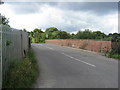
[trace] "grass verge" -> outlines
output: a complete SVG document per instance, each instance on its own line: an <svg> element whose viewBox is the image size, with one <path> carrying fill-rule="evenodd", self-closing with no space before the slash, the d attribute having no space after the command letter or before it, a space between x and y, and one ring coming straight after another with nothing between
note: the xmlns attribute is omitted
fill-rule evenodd
<svg viewBox="0 0 120 90"><path fill-rule="evenodd" d="M116 59L120 60L120 54L108 53L106 55L107 57Z"/></svg>
<svg viewBox="0 0 120 90"><path fill-rule="evenodd" d="M3 88L31 88L33 84L36 80L38 76L39 72L37 63L34 52L31 48L28 52L27 57L22 60L18 62L12 63L10 66L9 70L6 75L4 80L3 81Z"/></svg>

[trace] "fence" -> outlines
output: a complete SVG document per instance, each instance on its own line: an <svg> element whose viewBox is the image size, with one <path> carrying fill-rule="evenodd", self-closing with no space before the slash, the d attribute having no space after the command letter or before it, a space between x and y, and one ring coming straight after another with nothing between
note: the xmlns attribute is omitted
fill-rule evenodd
<svg viewBox="0 0 120 90"><path fill-rule="evenodd" d="M1 39L2 33L1 32L2 30L0 26L0 90L2 87L2 45L1 41L2 43L2 37ZM0 19L0 21L1 21L1 20Z"/></svg>
<svg viewBox="0 0 120 90"><path fill-rule="evenodd" d="M1 63L0 61L1 64L0 64L2 68L0 72L1 75L0 76L4 78L5 73L8 69L8 66L9 68L11 62L15 62L17 60L21 60L22 58L23 57L24 57L26 52L28 51L29 45L28 46L29 42L28 34L27 32L23 32L20 30L15 29L8 27L10 26L0 25L0 55L1 61L0 59ZM2 75L1 73L2 71Z"/></svg>

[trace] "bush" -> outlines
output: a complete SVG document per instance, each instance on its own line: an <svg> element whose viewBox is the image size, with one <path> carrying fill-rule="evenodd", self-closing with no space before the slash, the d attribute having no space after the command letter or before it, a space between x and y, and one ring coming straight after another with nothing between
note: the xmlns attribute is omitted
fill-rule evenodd
<svg viewBox="0 0 120 90"><path fill-rule="evenodd" d="M106 56L110 58L114 58L120 60L120 54L117 54L110 52L111 53L107 53Z"/></svg>

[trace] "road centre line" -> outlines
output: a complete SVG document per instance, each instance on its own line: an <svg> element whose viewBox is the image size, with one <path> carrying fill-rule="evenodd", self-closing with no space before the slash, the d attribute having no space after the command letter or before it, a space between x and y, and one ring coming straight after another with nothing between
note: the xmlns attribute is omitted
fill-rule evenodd
<svg viewBox="0 0 120 90"><path fill-rule="evenodd" d="M96 66L92 64L78 59L67 54L63 53L60 53L64 55L77 61L79 61L85 64L89 65L93 67L97 67Z"/></svg>
<svg viewBox="0 0 120 90"><path fill-rule="evenodd" d="M49 49L54 50L53 48L40 44L35 44L41 46L42 46Z"/></svg>
<svg viewBox="0 0 120 90"><path fill-rule="evenodd" d="M49 49L54 50L53 48L46 46L45 47Z"/></svg>

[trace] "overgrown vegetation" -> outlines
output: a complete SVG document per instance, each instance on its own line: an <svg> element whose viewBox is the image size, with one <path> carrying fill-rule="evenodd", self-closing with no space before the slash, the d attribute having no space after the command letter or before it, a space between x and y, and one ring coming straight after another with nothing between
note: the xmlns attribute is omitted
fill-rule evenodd
<svg viewBox="0 0 120 90"><path fill-rule="evenodd" d="M39 73L38 70L39 72L38 68L37 63L34 52L32 49L30 49L26 57L27 58L25 58L22 60L18 62L15 62L11 64L9 70L6 75L4 80L3 81L3 88L31 88L33 83L34 83L37 78L37 77Z"/></svg>
<svg viewBox="0 0 120 90"><path fill-rule="evenodd" d="M106 56L110 58L114 58L120 60L120 36L118 36L117 34L113 36L115 37L112 38L112 47L111 51L106 54Z"/></svg>
<svg viewBox="0 0 120 90"><path fill-rule="evenodd" d="M120 54L117 54L110 52L106 54L107 57L116 59L120 60Z"/></svg>

